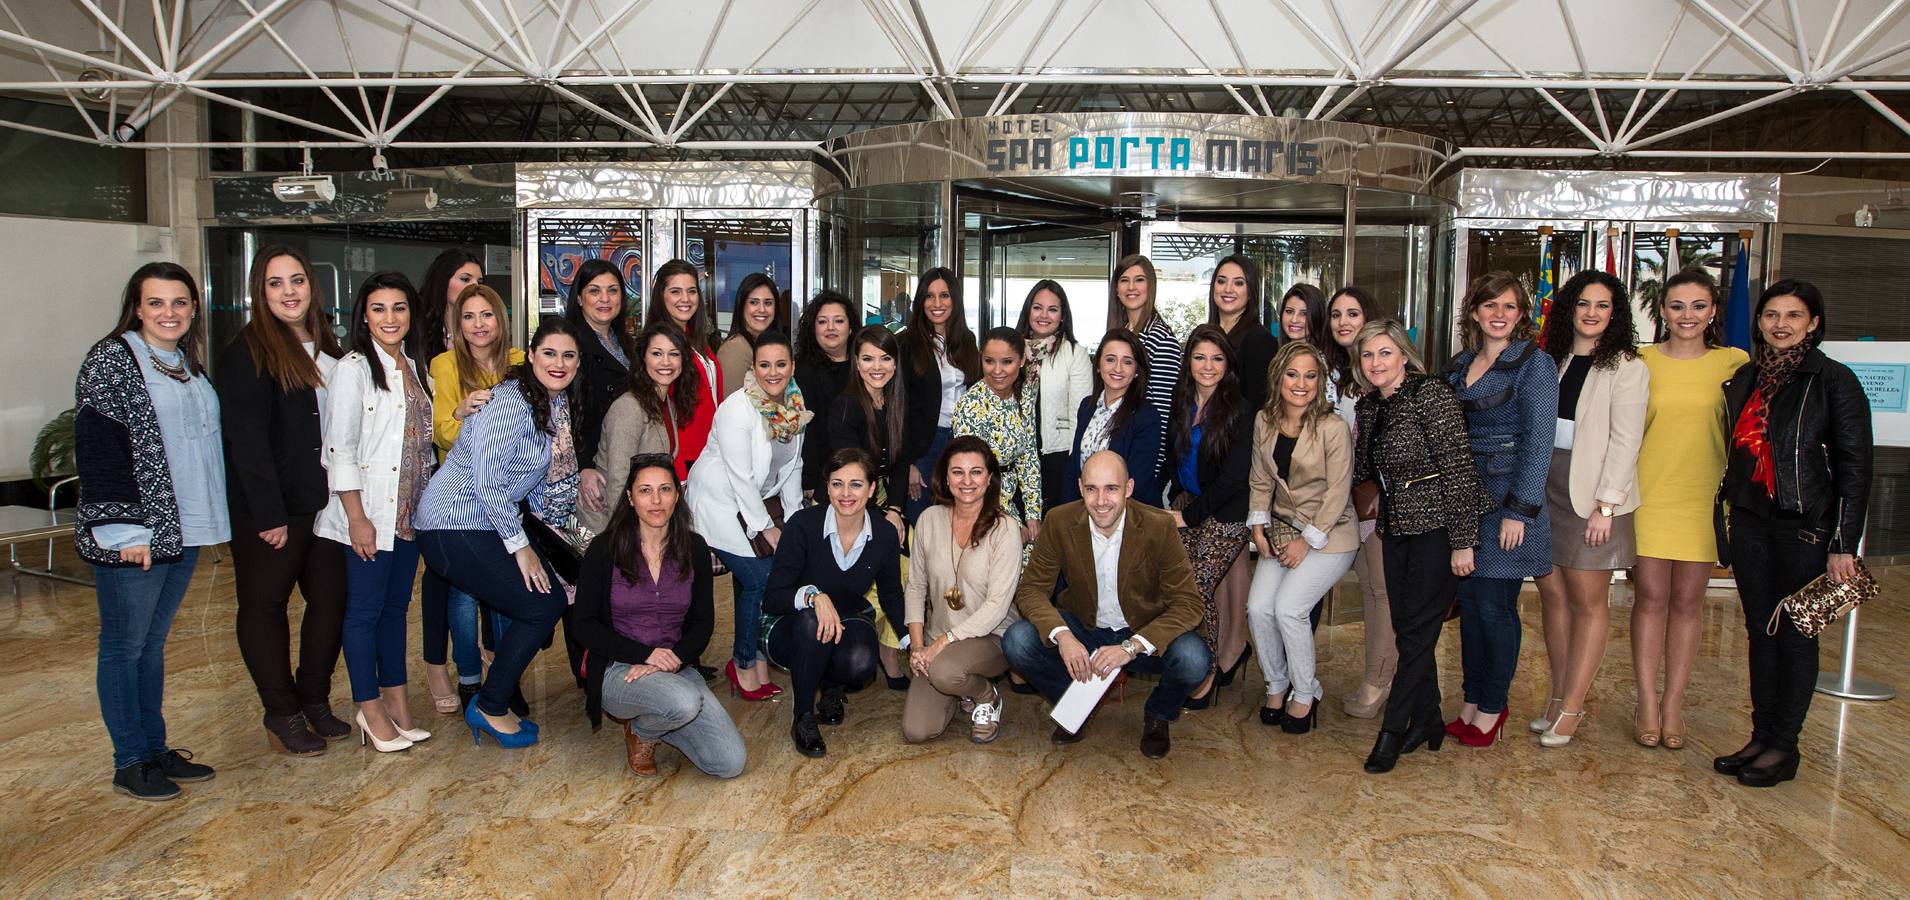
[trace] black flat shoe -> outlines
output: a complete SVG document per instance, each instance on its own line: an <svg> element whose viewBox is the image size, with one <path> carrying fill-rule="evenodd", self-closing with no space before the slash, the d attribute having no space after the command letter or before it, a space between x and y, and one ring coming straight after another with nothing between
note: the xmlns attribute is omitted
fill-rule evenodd
<svg viewBox="0 0 1910 900"><path fill-rule="evenodd" d="M911 683L909 676L888 676L885 674L886 685L889 690L906 692L909 688Z"/></svg>
<svg viewBox="0 0 1910 900"><path fill-rule="evenodd" d="M795 747L802 755L813 758L819 758L826 755L826 745L819 731L817 717L813 714L806 714L796 719L792 725L790 734Z"/></svg>
<svg viewBox="0 0 1910 900"><path fill-rule="evenodd" d="M1317 700L1309 707L1307 714L1301 717L1294 717L1288 714L1285 721L1280 725L1285 733L1298 735L1310 732L1316 723L1318 708L1319 704Z"/></svg>
<svg viewBox="0 0 1910 900"><path fill-rule="evenodd" d="M338 741L349 737L352 733L352 726L334 715L327 704L320 703L303 706L303 711L306 722L311 731L327 741Z"/></svg>
<svg viewBox="0 0 1910 900"><path fill-rule="evenodd" d="M1275 726L1282 726L1288 718L1283 705L1276 707L1261 707L1259 711L1259 717L1262 724L1270 727Z"/></svg>
<svg viewBox="0 0 1910 900"><path fill-rule="evenodd" d="M216 772L211 766L192 762L193 756L191 750L169 749L151 761L156 764L161 775L171 781L179 783L192 783L208 781L215 777Z"/></svg>
<svg viewBox="0 0 1910 900"><path fill-rule="evenodd" d="M1083 738L1085 730L1085 722L1082 731L1076 732L1070 731L1057 723L1051 734L1051 742L1058 746L1065 746L1077 743Z"/></svg>
<svg viewBox="0 0 1910 900"><path fill-rule="evenodd" d="M1167 720L1147 715L1144 719L1144 730L1140 742L1140 750L1145 757L1152 759L1162 759L1171 751L1170 727L1171 723Z"/></svg>
<svg viewBox="0 0 1910 900"><path fill-rule="evenodd" d="M1008 687L1011 692L1024 695L1035 695L1039 693L1038 689L1028 682L1017 682L1010 678Z"/></svg>
<svg viewBox="0 0 1910 900"><path fill-rule="evenodd" d="M845 691L841 686L831 686L824 687L817 707L816 718L821 724L833 726L842 724L845 718L844 699Z"/></svg>
<svg viewBox="0 0 1910 900"><path fill-rule="evenodd" d="M140 800L153 801L164 801L173 799L181 795L182 789L164 775L158 761L146 761L116 770L112 783L113 789L117 792Z"/></svg>
<svg viewBox="0 0 1910 900"><path fill-rule="evenodd" d="M1736 776L1758 756L1764 752L1765 746L1754 736L1743 748L1732 754L1714 758L1713 765L1715 771L1721 774Z"/></svg>
<svg viewBox="0 0 1910 900"><path fill-rule="evenodd" d="M1746 765L1737 772L1737 779L1740 784L1750 787L1773 787L1780 783L1795 779L1801 756L1794 750L1779 756L1777 760L1766 766Z"/></svg>
<svg viewBox="0 0 1910 900"><path fill-rule="evenodd" d="M1404 744L1404 733L1381 730L1374 746L1364 763L1363 770L1370 774L1383 774L1389 772L1396 766Z"/></svg>

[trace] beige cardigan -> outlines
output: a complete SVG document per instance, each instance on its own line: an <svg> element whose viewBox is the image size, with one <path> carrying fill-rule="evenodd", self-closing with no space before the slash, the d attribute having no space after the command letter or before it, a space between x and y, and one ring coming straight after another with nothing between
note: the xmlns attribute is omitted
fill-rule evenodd
<svg viewBox="0 0 1910 900"><path fill-rule="evenodd" d="M1350 426L1340 417L1331 414L1316 418L1297 436L1290 466L1291 480L1280 480L1274 456L1279 427L1269 425L1264 415L1256 415L1253 442L1248 525L1268 525L1274 515L1299 529L1310 548L1330 552L1354 552L1359 546L1356 520L1350 499L1353 449Z"/></svg>
<svg viewBox="0 0 1910 900"><path fill-rule="evenodd" d="M1631 513L1640 506L1637 478L1637 463L1647 414L1649 370L1641 358L1622 358L1614 369L1591 368L1587 375L1577 403L1568 490L1574 512L1581 518L1589 518L1600 502L1614 505L1617 516Z"/></svg>
<svg viewBox="0 0 1910 900"><path fill-rule="evenodd" d="M590 511L580 502L576 510L581 524L593 533L602 534L630 475L630 459L639 454L672 454L671 423L658 423L649 416L627 390L618 395L605 414L598 449L593 465L605 478L602 511Z"/></svg>
<svg viewBox="0 0 1910 900"><path fill-rule="evenodd" d="M950 506L937 504L924 511L917 521L905 592L906 624L924 623L924 637L931 641L948 632L955 640L1002 634L1020 617L1013 604L1022 566L1019 522L1006 513L990 530L979 546L956 551L952 534ZM965 606L960 610L949 610L943 594L956 580L956 559L959 551L959 576Z"/></svg>

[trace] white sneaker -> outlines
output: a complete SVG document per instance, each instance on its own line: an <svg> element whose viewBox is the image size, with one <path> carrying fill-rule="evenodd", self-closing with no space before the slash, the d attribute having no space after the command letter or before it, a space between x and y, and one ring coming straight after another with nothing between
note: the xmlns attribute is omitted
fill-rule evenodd
<svg viewBox="0 0 1910 900"><path fill-rule="evenodd" d="M988 702L974 702L971 714L972 727L971 740L976 743L990 743L998 736L1005 697L998 688L993 700Z"/></svg>

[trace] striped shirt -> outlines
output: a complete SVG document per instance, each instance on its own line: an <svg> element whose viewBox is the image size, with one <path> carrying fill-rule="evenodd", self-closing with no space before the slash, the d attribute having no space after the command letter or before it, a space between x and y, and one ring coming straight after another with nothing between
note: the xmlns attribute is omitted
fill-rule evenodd
<svg viewBox="0 0 1910 900"><path fill-rule="evenodd" d="M507 380L494 387L491 401L464 420L461 435L429 483L412 522L417 530L489 530L498 534L507 550L514 553L528 544L516 504L528 498L534 512L543 511L543 490L550 464L552 435L534 429L531 409L514 380ZM567 400L560 394L551 401L561 406Z"/></svg>
<svg viewBox="0 0 1910 900"><path fill-rule="evenodd" d="M1172 410L1173 393L1178 379L1182 358L1182 351L1179 341L1159 317L1138 334L1148 356L1148 380L1147 401L1161 413L1162 421L1166 421Z"/></svg>

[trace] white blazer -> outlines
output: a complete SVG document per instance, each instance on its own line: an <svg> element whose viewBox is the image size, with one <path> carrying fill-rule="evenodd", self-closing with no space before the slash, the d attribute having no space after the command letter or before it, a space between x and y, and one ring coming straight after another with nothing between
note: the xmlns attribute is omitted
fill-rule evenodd
<svg viewBox="0 0 1910 900"><path fill-rule="evenodd" d="M314 523L314 534L350 546L349 522L339 493L358 490L363 510L376 529L378 551L393 550L396 531L397 502L406 415L403 373L397 362L380 348L375 350L378 363L384 366L387 390L377 390L370 381L370 359L355 350L341 359L328 382L329 395L323 431L324 449L320 462L326 469L331 498Z"/></svg>
<svg viewBox="0 0 1910 900"><path fill-rule="evenodd" d="M1092 350L1075 342L1059 341L1053 357L1043 361L1039 381L1040 419L1038 425L1040 453L1071 453L1077 426L1077 414L1081 400L1093 392Z"/></svg>
<svg viewBox="0 0 1910 900"><path fill-rule="evenodd" d="M780 472L771 472L772 449L767 426L747 394L739 390L720 403L715 414L707 444L690 471L686 492L696 531L714 549L739 556L754 556L747 538L765 531L771 523L763 498L780 496L786 517L801 508L802 433L793 438L793 452ZM747 533L737 517L748 523Z"/></svg>

